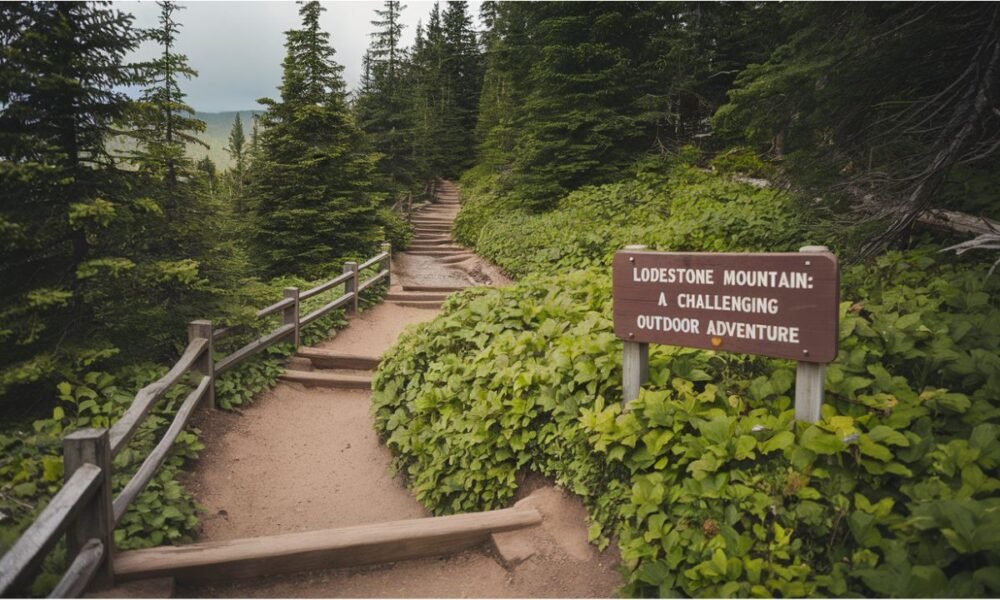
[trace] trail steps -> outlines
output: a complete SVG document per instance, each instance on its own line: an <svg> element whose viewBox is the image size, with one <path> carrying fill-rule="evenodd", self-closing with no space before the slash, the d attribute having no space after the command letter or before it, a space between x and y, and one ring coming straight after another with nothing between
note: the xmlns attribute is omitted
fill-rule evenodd
<svg viewBox="0 0 1000 600"><path fill-rule="evenodd" d="M375 519L340 520L342 511L328 524L288 533L281 527L288 512L299 513L298 504L266 522L264 531L246 530L246 521L230 524L231 513L223 517L236 536L211 538L201 543L120 552L113 561L118 582L173 578L188 596L192 590L214 590L197 586L227 585L241 579L445 556L477 547L493 550L479 558L508 571L557 545L565 536L552 534L560 519L550 519L548 508L518 504L512 508L442 517L404 518L408 509L389 503L396 508ZM369 324L421 322L413 313L441 307L450 294L465 289L466 285L442 285L451 280L440 272L454 272L456 268L440 266L473 258L473 254L450 239L451 219L458 213L457 189L451 182L438 182L439 201L422 208L413 221L418 223L411 250L396 253L395 259L403 260L400 273L437 274L436 279L413 282L394 277L384 303L419 310L388 312L401 320L367 319L364 314L353 317L344 337L337 336L322 347L299 347L279 378L304 387L346 391L342 393L298 390L282 399L289 402L308 393L310 402L336 405L336 419L346 412L366 408L374 375L389 340L382 329ZM327 452L319 461L321 471L359 476L374 484L360 507L343 503L344 509L369 515L382 510L373 499L388 488L377 488L377 478L363 462L353 463L363 470L353 472L351 443L363 447L371 432L340 431L335 443L321 446ZM324 439L334 439L335 427L327 432L328 422L315 419L312 412L281 413L280 419L296 433L275 442L301 456L309 444L306 431L323 431ZM272 461L265 465L253 460L253 476L277 478L282 483L283 464ZM226 497L231 504L215 504L216 508L235 506L251 505L261 497L230 492ZM296 495L293 484L279 489L265 501L288 507L281 495ZM254 589L281 590L280 579L247 583ZM341 489L318 480L311 483L335 496ZM246 463L225 462L214 477L229 475L225 470ZM460 574L433 584L446 591ZM295 502L316 502L317 495L297 495ZM546 571L534 577L547 587L551 575ZM254 440L255 450L262 440L238 431L240 438ZM511 583L500 578L493 583L499 591ZM411 581L402 569L399 586ZM582 528L576 541L586 544ZM348 480L332 477L337 487ZM242 455L227 461L238 461L249 457ZM393 337L402 329L390 328ZM466 559L453 564L460 569ZM583 508L577 520L583 522ZM578 581L580 573L568 579Z"/></svg>
<svg viewBox="0 0 1000 600"><path fill-rule="evenodd" d="M426 257L448 265L465 261L474 256L469 250L456 244L450 234L452 223L460 207L457 189L452 182L439 181L434 201L414 210L410 219L415 233L410 247L404 252L408 255ZM341 354L334 356L315 348L301 348L281 376L281 380L309 387L340 389L370 389L374 373L379 361L379 357L354 356ZM385 297L386 302L405 307L434 310L440 309L449 294L462 288L456 287L412 286L404 285L390 290Z"/></svg>

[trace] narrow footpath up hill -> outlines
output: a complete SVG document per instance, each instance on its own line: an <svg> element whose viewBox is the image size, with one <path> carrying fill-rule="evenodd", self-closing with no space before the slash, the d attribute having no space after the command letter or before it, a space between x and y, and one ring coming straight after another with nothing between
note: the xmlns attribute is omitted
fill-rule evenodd
<svg viewBox="0 0 1000 600"><path fill-rule="evenodd" d="M459 209L458 190L452 182L440 182L436 201L418 210L413 217L416 234L410 250L393 255L392 285L384 303L349 319L349 326L316 348L303 348L291 362L282 381L241 414L206 410L199 421L206 447L188 483L199 502L206 507L201 541L209 542L426 517L430 514L412 497L401 478L390 474L391 454L379 441L370 414L370 380L377 361L408 325L434 319L448 291L475 284L504 284L507 280L498 270L450 239L451 223ZM543 524L528 530L503 534L509 543L504 554L486 546L450 556L359 568L333 569L213 585L179 586L178 593L186 597L479 597L609 597L621 583L616 558L609 552L600 554L586 541L586 511L579 501L540 480L524 486L519 497L535 492L522 501L543 514Z"/></svg>

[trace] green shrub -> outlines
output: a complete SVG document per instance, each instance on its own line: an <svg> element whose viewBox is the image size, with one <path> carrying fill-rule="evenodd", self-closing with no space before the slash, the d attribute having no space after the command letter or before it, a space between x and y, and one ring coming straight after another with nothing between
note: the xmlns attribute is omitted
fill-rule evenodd
<svg viewBox="0 0 1000 600"><path fill-rule="evenodd" d="M603 545L616 536L629 572L627 591L638 596L969 595L997 595L1000 558L1000 441L1000 382L998 280L985 280L983 270L939 264L925 252L887 255L876 266L845 269L839 357L828 369L822 422L814 425L792 423L793 362L659 346L650 351L650 382L625 413L621 409L621 342L612 334L610 284L606 269L530 278L506 289L474 289L453 296L440 318L409 330L386 356L377 375L373 400L376 425L418 499L437 514L501 507L512 499L517 471L539 471L581 496L592 512L591 538Z"/></svg>
<svg viewBox="0 0 1000 600"><path fill-rule="evenodd" d="M388 208L382 208L379 212L379 217L382 224L383 234L383 238L390 243L391 247L395 250L399 250L407 248L411 243L413 232L409 221L396 211Z"/></svg>
<svg viewBox="0 0 1000 600"><path fill-rule="evenodd" d="M734 174L762 178L770 178L774 176L776 171L773 166L763 161L752 148L744 147L733 147L718 154L709 162L709 166L717 173L730 175Z"/></svg>
<svg viewBox="0 0 1000 600"><path fill-rule="evenodd" d="M641 176L632 181L582 188L567 195L552 212L535 214L515 209L516 199L487 191L463 191L466 201L454 227L456 238L515 277L559 270L609 265L614 253L626 245L643 244L653 249L679 251L748 251L766 248L772 251L788 251L823 239L803 234L804 224L788 194L772 189L762 189L716 176L675 161L661 174Z"/></svg>

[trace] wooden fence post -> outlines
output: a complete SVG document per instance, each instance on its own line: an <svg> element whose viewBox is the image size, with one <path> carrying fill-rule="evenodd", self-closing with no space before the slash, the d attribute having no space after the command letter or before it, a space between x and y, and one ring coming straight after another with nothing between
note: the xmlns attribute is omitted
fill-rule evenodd
<svg viewBox="0 0 1000 600"><path fill-rule="evenodd" d="M795 388L795 419L813 424L821 419L821 408L824 394L825 376L825 364L797 361ZM804 253L817 252L830 252L826 246L804 246L798 251Z"/></svg>
<svg viewBox="0 0 1000 600"><path fill-rule="evenodd" d="M89 501L81 507L79 514L67 529L67 563L71 561L83 548L90 539L98 539L104 546L104 555L91 583L92 589L104 589L114 586L113 562L114 540L112 485L112 460L108 429L81 429L71 433L63 439L64 479L68 482L75 471L87 462L101 468L101 483Z"/></svg>
<svg viewBox="0 0 1000 600"><path fill-rule="evenodd" d="M352 301L348 304L347 314L356 314L358 310L358 263L351 261L345 263L343 269L343 273L353 273L353 276L345 282L345 294L349 293L353 293Z"/></svg>
<svg viewBox="0 0 1000 600"><path fill-rule="evenodd" d="M283 297L293 299L295 303L291 306L283 309L283 325L294 324L293 341L296 351L300 345L299 306L299 289L296 287L286 287L283 291Z"/></svg>
<svg viewBox="0 0 1000 600"><path fill-rule="evenodd" d="M391 287L391 245L388 241L381 244L382 252L387 253L387 257L384 261L384 268L387 272L386 283L387 287Z"/></svg>
<svg viewBox="0 0 1000 600"><path fill-rule="evenodd" d="M197 371L210 378L210 382L204 402L211 406L215 406L214 345L213 325L211 321L207 320L195 320L190 323L188 327L188 335L189 343L198 338L202 338L206 339L208 343L207 347L201 357L195 362L194 367Z"/></svg>
<svg viewBox="0 0 1000 600"><path fill-rule="evenodd" d="M623 345L623 408L630 401L638 397L641 386L648 380L648 356L649 344L624 340ZM628 245L623 250L642 251L648 248L644 245Z"/></svg>

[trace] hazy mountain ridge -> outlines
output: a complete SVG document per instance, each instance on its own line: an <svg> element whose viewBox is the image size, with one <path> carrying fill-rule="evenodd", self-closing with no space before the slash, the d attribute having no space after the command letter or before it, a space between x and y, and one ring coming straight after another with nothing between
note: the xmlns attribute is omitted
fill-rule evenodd
<svg viewBox="0 0 1000 600"><path fill-rule="evenodd" d="M220 173L232 166L232 160L226 149L228 145L228 140L236 115L240 113L247 144L249 144L252 127L252 118L254 114L263 114L262 110L243 110L241 111L207 112L196 112L194 117L206 122L206 131L196 136L209 147L207 148L198 144L187 144L187 155L196 162L207 156L215 163L217 169ZM111 139L108 146L111 151L116 154L129 151L135 148L135 141L122 135Z"/></svg>
<svg viewBox="0 0 1000 600"><path fill-rule="evenodd" d="M196 144L188 145L188 153L190 157L197 161L207 156L213 161L220 172L231 167L232 161L230 156L226 149L229 137L236 115L240 115L248 145L252 128L252 117L256 114L263 114L263 110L242 110L238 111L210 112L196 112L195 117L206 123L206 130L197 136L205 143L209 145L208 149Z"/></svg>

